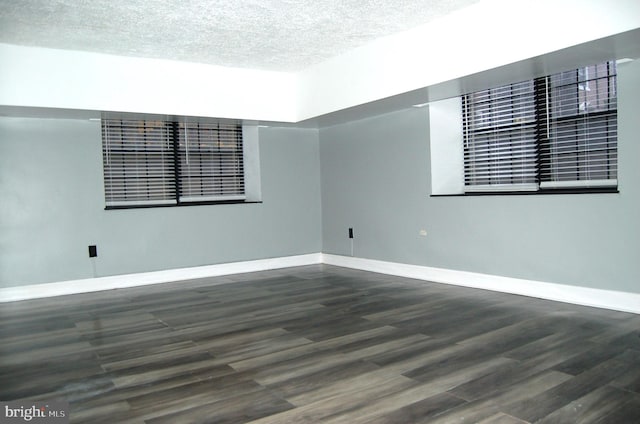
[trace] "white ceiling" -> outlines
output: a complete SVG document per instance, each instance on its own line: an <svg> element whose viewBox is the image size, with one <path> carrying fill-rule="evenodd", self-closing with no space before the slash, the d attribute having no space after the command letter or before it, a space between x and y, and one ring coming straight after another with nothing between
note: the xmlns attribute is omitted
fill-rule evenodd
<svg viewBox="0 0 640 424"><path fill-rule="evenodd" d="M264 70L298 71L381 37L415 27L480 1L477 0L177 0L0 0L0 43L95 52L138 57L167 59Z"/></svg>

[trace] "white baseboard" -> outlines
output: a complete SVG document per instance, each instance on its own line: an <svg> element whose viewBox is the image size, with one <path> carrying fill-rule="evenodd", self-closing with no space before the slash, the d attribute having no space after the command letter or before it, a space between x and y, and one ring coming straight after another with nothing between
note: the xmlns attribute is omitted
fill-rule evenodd
<svg viewBox="0 0 640 424"><path fill-rule="evenodd" d="M397 263L375 260L327 254L322 254L322 262L326 264L386 274L460 286L482 289L587 306L640 314L640 294L606 290L536 281L470 272Z"/></svg>
<svg viewBox="0 0 640 424"><path fill-rule="evenodd" d="M307 265L320 264L322 257L320 253L310 254L213 265L175 269L141 273L101 277L24 286L0 288L0 303L90 292L165 283L170 282L228 275L248 272L252 272Z"/></svg>
<svg viewBox="0 0 640 424"><path fill-rule="evenodd" d="M575 304L640 314L640 294L581 287L477 273L375 260L328 254L315 253L303 255L239 262L177 269L67 281L15 287L0 288L0 303L123 288L252 272L324 263L330 265L434 282L495 291Z"/></svg>

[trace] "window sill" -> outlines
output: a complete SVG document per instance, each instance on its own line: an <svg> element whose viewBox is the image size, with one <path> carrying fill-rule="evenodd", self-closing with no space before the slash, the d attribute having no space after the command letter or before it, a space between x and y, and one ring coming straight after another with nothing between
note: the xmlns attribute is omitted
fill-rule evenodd
<svg viewBox="0 0 640 424"><path fill-rule="evenodd" d="M507 195L505 196L522 195L556 195L579 194L590 194L611 193L615 194L619 193L618 188L610 187L606 187L604 188L589 188L567 189L568 188L560 189L543 189L535 191L498 191L492 192L488 191L484 192L472 192L456 194L440 194L434 195L432 194L428 197L465 197L488 196L500 196Z"/></svg>
<svg viewBox="0 0 640 424"><path fill-rule="evenodd" d="M173 207L203 206L214 205L248 204L257 204L264 203L261 201L231 200L221 200L219 201L213 201L191 202L185 202L174 204L155 204L133 205L129 205L107 206L103 209L108 210L135 209L162 208Z"/></svg>

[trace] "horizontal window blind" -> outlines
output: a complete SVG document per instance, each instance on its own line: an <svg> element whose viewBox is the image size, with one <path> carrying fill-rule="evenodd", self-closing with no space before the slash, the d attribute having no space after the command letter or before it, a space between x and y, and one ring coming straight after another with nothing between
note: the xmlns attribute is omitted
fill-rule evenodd
<svg viewBox="0 0 640 424"><path fill-rule="evenodd" d="M542 187L590 186L617 186L617 117L616 72L615 62L608 62L553 75L544 79L548 86L549 106L546 138L542 140L540 152L540 178Z"/></svg>
<svg viewBox="0 0 640 424"><path fill-rule="evenodd" d="M235 122L222 122L212 123L179 123L180 182L180 201L191 201L244 199L244 181L242 128Z"/></svg>
<svg viewBox="0 0 640 424"><path fill-rule="evenodd" d="M521 190L536 189L536 147L535 140L536 126L534 96L534 85L532 80L481 91L463 97L465 187L466 191L503 190Z"/></svg>
<svg viewBox="0 0 640 424"><path fill-rule="evenodd" d="M131 204L137 205L152 204L168 204L175 203L176 191L174 168L174 157L172 143L170 137L170 128L162 121L153 121L102 119L104 180L106 201L107 206L119 206Z"/></svg>
<svg viewBox="0 0 640 424"><path fill-rule="evenodd" d="M104 179L106 203L107 207L143 206L148 205L171 205L198 202L245 200L244 161L242 127L238 121L219 120L203 122L179 122L155 120L102 119Z"/></svg>
<svg viewBox="0 0 640 424"><path fill-rule="evenodd" d="M617 115L615 62L606 62L528 81L480 91L462 96L464 148L465 191L523 191L558 188L617 187Z"/></svg>

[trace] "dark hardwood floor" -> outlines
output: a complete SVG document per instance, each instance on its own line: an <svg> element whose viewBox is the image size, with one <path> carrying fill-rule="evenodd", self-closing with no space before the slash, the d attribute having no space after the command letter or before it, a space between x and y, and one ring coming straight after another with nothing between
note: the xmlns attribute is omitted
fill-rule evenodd
<svg viewBox="0 0 640 424"><path fill-rule="evenodd" d="M640 316L504 294L431 283L321 265L87 294L0 304L0 400L69 400L71 407L71 422L102 423L485 423L640 423Z"/></svg>

